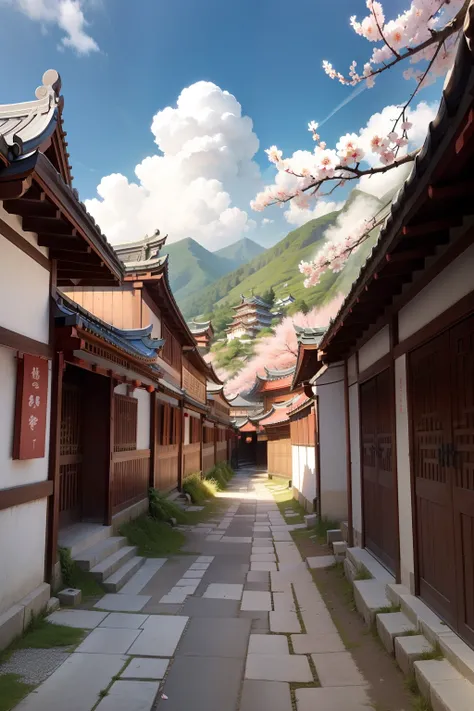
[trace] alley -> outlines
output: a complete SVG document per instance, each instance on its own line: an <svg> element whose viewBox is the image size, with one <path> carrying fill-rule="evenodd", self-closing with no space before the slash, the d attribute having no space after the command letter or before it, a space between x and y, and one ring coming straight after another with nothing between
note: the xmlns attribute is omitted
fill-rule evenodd
<svg viewBox="0 0 474 711"><path fill-rule="evenodd" d="M267 474L241 470L221 496L229 503L223 515L209 523L201 523L188 532L185 555L166 559L149 559L118 593L108 593L90 609L57 610L48 618L53 622L91 630L73 653L32 693L17 706L18 711L92 711L149 711L154 708L163 711L306 711L361 711L373 706L370 687L345 646L307 566L292 539L291 531L306 527L304 523L290 523L299 516L288 508L284 518L265 483ZM321 565L329 565L332 561L321 555Z"/></svg>

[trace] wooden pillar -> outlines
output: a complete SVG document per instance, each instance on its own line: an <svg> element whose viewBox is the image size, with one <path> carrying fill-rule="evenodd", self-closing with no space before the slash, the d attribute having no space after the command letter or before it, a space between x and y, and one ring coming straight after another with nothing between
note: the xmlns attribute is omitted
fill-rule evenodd
<svg viewBox="0 0 474 711"><path fill-rule="evenodd" d="M48 501L47 532L47 540L45 566L45 579L52 584L55 580L55 568L57 561L57 556L59 521L60 487L60 471L59 467L62 397L63 374L65 366L63 352L56 353L52 362L51 391L51 408L50 431L49 464L48 479L53 482L53 492Z"/></svg>
<svg viewBox="0 0 474 711"><path fill-rule="evenodd" d="M156 415L157 405L156 392L155 390L151 393L150 400L150 460L149 483L149 488L154 488L155 484L155 472L157 465L157 461L156 454L157 450L156 431Z"/></svg>
<svg viewBox="0 0 474 711"><path fill-rule="evenodd" d="M178 490L182 492L183 472L184 464L183 460L184 456L184 448L183 450L185 431L184 404L182 400L180 403L180 424L181 422L180 431L179 443L178 458ZM191 422L190 424L190 437L191 435Z"/></svg>
<svg viewBox="0 0 474 711"><path fill-rule="evenodd" d="M201 471L203 474L203 450L204 428L204 418L201 414L200 417L200 463Z"/></svg>
<svg viewBox="0 0 474 711"><path fill-rule="evenodd" d="M347 502L348 508L348 543L349 547L353 547L353 529L352 474L351 451L350 418L349 393L348 372L348 363L347 358L344 361L344 398L345 420L346 461Z"/></svg>
<svg viewBox="0 0 474 711"><path fill-rule="evenodd" d="M113 504L114 471L114 463L113 459L114 451L114 427L115 409L114 390L117 382L111 376L110 381L110 390L109 409L110 417L109 440L109 462L106 493L106 518L105 523L110 526L112 522Z"/></svg>

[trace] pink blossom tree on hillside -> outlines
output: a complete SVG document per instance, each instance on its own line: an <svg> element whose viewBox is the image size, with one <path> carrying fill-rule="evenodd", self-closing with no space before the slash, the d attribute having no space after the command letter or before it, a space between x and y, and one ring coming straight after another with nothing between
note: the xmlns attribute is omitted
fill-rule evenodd
<svg viewBox="0 0 474 711"><path fill-rule="evenodd" d="M344 297L340 295L335 298L327 305L321 308L314 308L306 314L300 312L292 316L285 317L277 327L273 335L263 337L257 342L255 355L235 377L226 382L225 389L227 395L232 395L250 390L254 384L257 374L261 375L265 373L265 367L269 368L282 369L288 368L295 364L298 350L297 340L294 325L305 327L324 327L329 325L330 318L334 318L342 303Z"/></svg>
<svg viewBox="0 0 474 711"><path fill-rule="evenodd" d="M295 152L292 157L284 158L281 150L274 146L265 151L277 170L276 182L259 193L251 204L253 209L259 211L270 205L292 201L300 208L309 209L313 201L332 193L348 181L355 181L368 176L380 175L412 162L419 149L410 151L411 105L418 91L447 72L452 63L456 47L467 13L474 15L474 3L470 0L412 0L407 9L396 18L388 20L381 2L366 0L368 15L361 20L354 16L349 19L353 31L375 45L370 57L359 73L356 61L351 62L347 76L335 69L332 64L324 59L322 68L330 78L352 87L364 82L371 88L379 76L402 62L410 65L403 73L404 78L416 84L404 105L399 107L387 132L369 136L353 133L342 135L334 147L328 147L318 133L318 124L312 120L307 126L316 145L314 151L302 150ZM327 242L313 261L300 263L300 270L305 276L305 287L315 286L328 268L340 272L349 257L385 219L386 213L382 210L379 214L371 215L355 224L341 240Z"/></svg>

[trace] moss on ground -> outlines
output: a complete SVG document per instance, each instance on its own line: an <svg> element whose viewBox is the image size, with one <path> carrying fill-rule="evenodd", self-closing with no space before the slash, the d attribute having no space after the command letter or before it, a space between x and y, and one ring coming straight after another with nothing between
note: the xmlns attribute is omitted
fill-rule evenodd
<svg viewBox="0 0 474 711"><path fill-rule="evenodd" d="M120 534L126 537L131 545L137 546L138 550L137 555L147 557L161 557L169 555L179 554L186 540L183 533L164 522L154 519L147 515L142 515L136 519L122 525L120 529Z"/></svg>
<svg viewBox="0 0 474 711"><path fill-rule="evenodd" d="M0 711L11 711L34 687L23 682L18 674L8 673L10 674L0 674Z"/></svg>

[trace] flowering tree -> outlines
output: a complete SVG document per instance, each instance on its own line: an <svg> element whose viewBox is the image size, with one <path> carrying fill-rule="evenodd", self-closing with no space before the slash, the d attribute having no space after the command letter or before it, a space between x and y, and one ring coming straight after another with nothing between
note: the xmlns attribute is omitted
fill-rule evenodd
<svg viewBox="0 0 474 711"><path fill-rule="evenodd" d="M298 351L298 345L294 325L305 327L324 327L329 325L330 318L334 318L342 303L343 297L339 295L323 308L314 308L306 314L300 312L290 317L285 317L276 328L274 335L263 337L257 341L254 356L235 377L227 381L225 387L226 394L232 395L250 390L254 384L257 374L263 375L266 368L285 369L295 364Z"/></svg>
<svg viewBox="0 0 474 711"><path fill-rule="evenodd" d="M284 158L282 152L274 145L265 152L278 171L275 184L264 189L251 204L253 209L259 211L270 205L293 200L298 207L309 208L312 201L330 194L346 182L383 173L413 161L418 151L408 151L411 125L409 107L419 90L446 72L452 62L457 41L471 0L412 0L408 9L395 19L387 21L381 2L366 0L368 14L361 22L354 16L349 19L354 32L376 45L369 60L364 64L362 74L357 71L357 63L353 60L346 77L328 62L323 60L323 68L327 75L345 85L354 86L365 81L368 87L372 87L378 76L404 61L412 65L402 74L406 80L415 80L415 86L386 135L372 135L369 141L362 141L359 135L352 133L342 136L333 148L328 148L318 133L318 124L312 120L307 126L316 145L313 151L298 151L290 158ZM316 285L326 269L341 270L351 254L386 217L380 213L355 225L343 240L333 243L327 242L314 261L300 263L300 271L306 276L305 287Z"/></svg>

